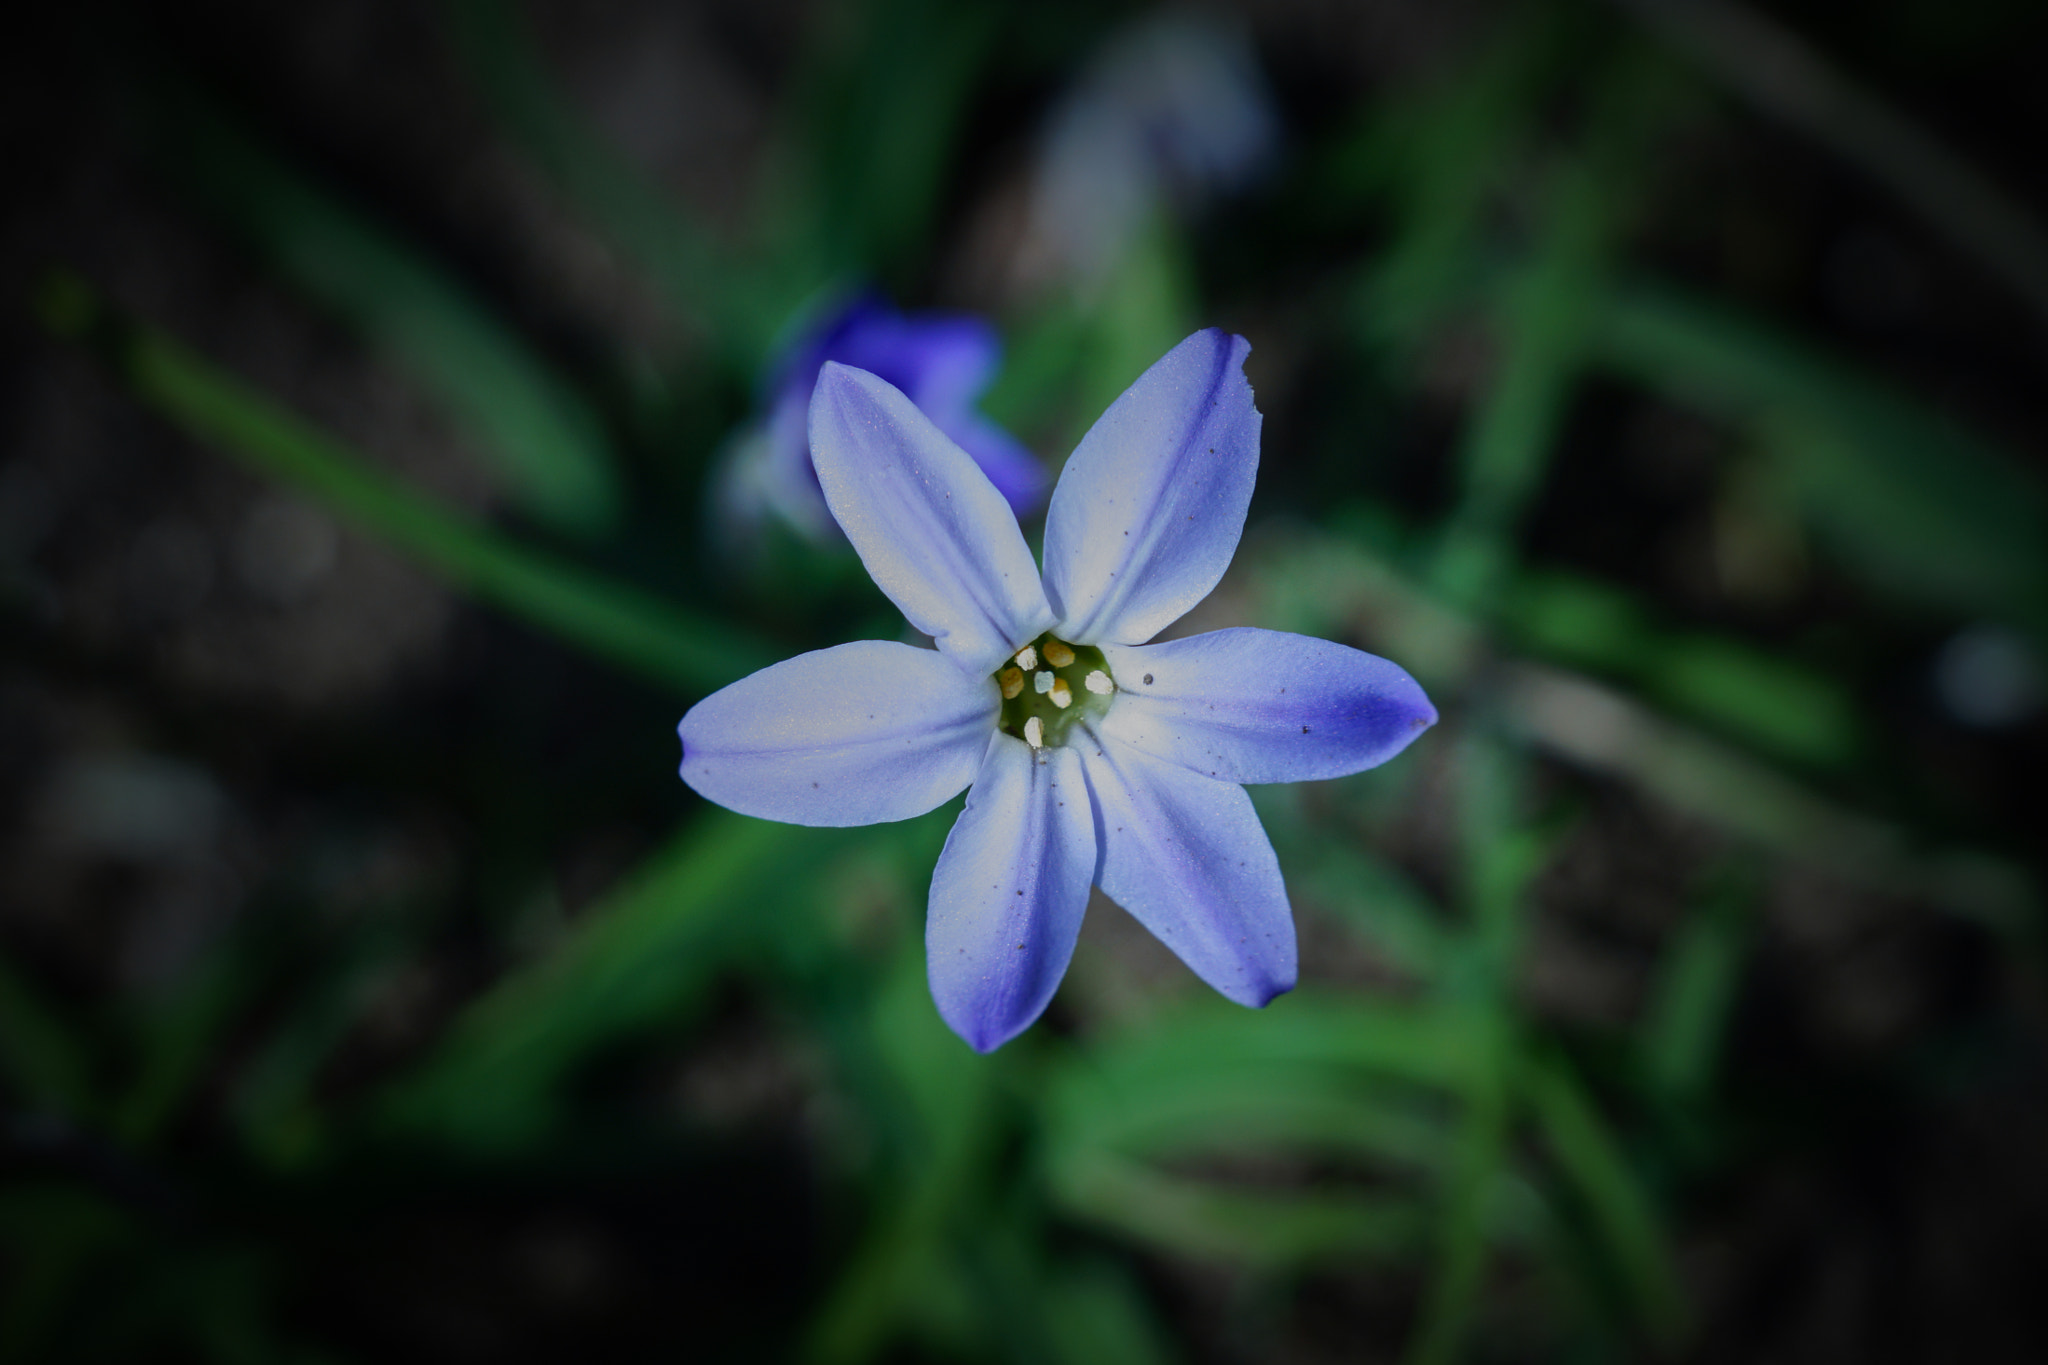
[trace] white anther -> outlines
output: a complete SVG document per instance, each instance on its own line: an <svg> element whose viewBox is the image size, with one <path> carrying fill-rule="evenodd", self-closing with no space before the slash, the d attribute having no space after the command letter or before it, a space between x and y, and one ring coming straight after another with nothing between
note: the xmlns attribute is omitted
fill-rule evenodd
<svg viewBox="0 0 2048 1365"><path fill-rule="evenodd" d="M1090 692L1099 695L1109 695L1115 691L1114 683L1103 670L1098 669L1090 672L1085 679L1085 685Z"/></svg>
<svg viewBox="0 0 2048 1365"><path fill-rule="evenodd" d="M1024 738L1031 748L1035 750L1043 747L1043 724L1039 717L1033 716L1026 721L1024 728Z"/></svg>
<svg viewBox="0 0 2048 1365"><path fill-rule="evenodd" d="M1026 645L1015 654L1014 659L1019 668L1027 672L1037 667L1037 653L1031 645Z"/></svg>
<svg viewBox="0 0 2048 1365"><path fill-rule="evenodd" d="M1055 680L1054 675L1048 671L1041 671L1033 674L1033 689L1038 694L1046 694L1052 690Z"/></svg>
<svg viewBox="0 0 2048 1365"><path fill-rule="evenodd" d="M1064 709L1070 706L1073 698L1069 684L1063 679L1055 679L1051 686L1050 693L1050 698L1057 707Z"/></svg>

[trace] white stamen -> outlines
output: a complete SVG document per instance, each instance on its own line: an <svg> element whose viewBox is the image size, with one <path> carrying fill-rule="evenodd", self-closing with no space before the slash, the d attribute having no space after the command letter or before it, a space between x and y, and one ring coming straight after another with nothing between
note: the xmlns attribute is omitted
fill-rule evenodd
<svg viewBox="0 0 2048 1365"><path fill-rule="evenodd" d="M1024 738L1031 748L1035 750L1043 747L1043 726L1040 717L1032 716L1026 722L1024 728Z"/></svg>
<svg viewBox="0 0 2048 1365"><path fill-rule="evenodd" d="M1037 653L1031 645L1026 645L1015 654L1015 661L1019 668L1027 672L1035 668L1037 664Z"/></svg>
<svg viewBox="0 0 2048 1365"><path fill-rule="evenodd" d="M1045 661L1054 668L1064 668L1072 664L1075 659L1073 650L1058 640L1049 640L1043 650Z"/></svg>
<svg viewBox="0 0 2048 1365"><path fill-rule="evenodd" d="M1065 679L1055 679L1051 687L1050 694L1051 699L1057 707L1064 709L1070 706L1072 702L1072 695L1070 687Z"/></svg>
<svg viewBox="0 0 2048 1365"><path fill-rule="evenodd" d="M1115 685L1103 670L1098 669L1090 672L1085 679L1085 685L1090 692L1099 695L1109 695L1115 691Z"/></svg>
<svg viewBox="0 0 2048 1365"><path fill-rule="evenodd" d="M1054 685L1055 679L1053 673L1046 671L1041 671L1033 674L1033 687L1035 692L1042 695L1051 691Z"/></svg>

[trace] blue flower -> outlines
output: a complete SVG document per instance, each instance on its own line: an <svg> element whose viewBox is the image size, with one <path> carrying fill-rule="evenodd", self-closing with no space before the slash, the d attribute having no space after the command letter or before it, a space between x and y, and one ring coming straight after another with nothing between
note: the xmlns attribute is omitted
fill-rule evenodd
<svg viewBox="0 0 2048 1365"><path fill-rule="evenodd" d="M876 583L937 649L868 640L805 654L763 670L698 703L681 721L682 778L707 798L749 815L811 826L852 826L919 816L973 785L936 867L928 906L927 953L932 994L948 1025L983 1052L1013 1038L1041 1014L1068 966L1092 884L1123 906L1222 995L1255 1008L1295 984L1297 948L1276 857L1240 784L1331 778L1373 766L1396 754L1437 717L1419 686L1394 663L1327 641L1250 628L1145 644L1212 591L1234 554L1255 480L1261 419L1241 367L1249 344L1214 329L1191 336L1148 370L1093 426L1062 471L1048 514L1042 579L1007 503L971 459L901 392L868 372L827 363L811 403L810 438L824 497Z"/></svg>
<svg viewBox="0 0 2048 1365"><path fill-rule="evenodd" d="M813 540L838 536L813 468L807 425L813 391L824 365L835 361L878 375L904 393L943 433L967 452L1020 516L1035 510L1043 501L1047 480L1043 467L1014 437L976 411L974 404L994 375L1002 348L991 326L973 315L952 313L902 314L874 294L861 294L826 314L788 347L768 378L765 421L740 442L725 499L727 515L751 516L765 505Z"/></svg>

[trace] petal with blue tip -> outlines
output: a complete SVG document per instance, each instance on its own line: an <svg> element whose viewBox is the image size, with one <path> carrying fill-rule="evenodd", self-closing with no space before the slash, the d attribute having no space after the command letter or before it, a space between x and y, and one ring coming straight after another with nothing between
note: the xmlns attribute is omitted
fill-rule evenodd
<svg viewBox="0 0 2048 1365"><path fill-rule="evenodd" d="M1103 735L1206 776L1234 783L1266 783L1333 778L1375 766L1396 755L1438 718L1420 686L1398 664L1321 638L1240 627L1139 647L1104 646L1104 655L1120 691L1100 726Z"/></svg>
<svg viewBox="0 0 2048 1365"><path fill-rule="evenodd" d="M1221 994L1239 1003L1258 1008L1295 984L1297 967L1295 931L1276 856L1243 789L1148 755L1098 733L1098 742L1078 746L1095 811L1100 849L1097 885Z"/></svg>
<svg viewBox="0 0 2048 1365"><path fill-rule="evenodd" d="M978 1051L988 1052L1023 1031L1045 1010L1066 970L1078 936L1096 864L1095 829L1076 751L1070 748L1034 749L1000 732L992 739L963 812L950 833L932 880L927 925L927 967L934 1000L948 1025Z"/></svg>

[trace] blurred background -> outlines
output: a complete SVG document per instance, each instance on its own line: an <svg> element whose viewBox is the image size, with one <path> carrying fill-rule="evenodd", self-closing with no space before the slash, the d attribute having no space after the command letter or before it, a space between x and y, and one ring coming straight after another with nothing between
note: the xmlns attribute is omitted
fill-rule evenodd
<svg viewBox="0 0 2048 1365"><path fill-rule="evenodd" d="M1194 7L987 0L85 2L19 14L0 50L0 842L0 1361L345 1362L713 1360L823 1362L1997 1362L2048 1359L2048 1001L2042 976L2042 687L2048 637L2048 12L2024 0L1262 0ZM1260 483L1234 570L1179 631L1248 623L1335 638L1398 660L1428 686L1445 719L1386 768L1331 783L1253 789L1296 906L1303 985L1261 1013L1227 1005L1100 897L1063 990L1038 1027L986 1059L944 1030L925 992L921 919L930 870L952 814L846 832L767 825L708 806L676 781L675 720L695 698L789 653L905 631L816 506L797 423L816 365L858 351L995 454L1034 539L1046 481L1099 410L1175 340L1206 324L1245 334L1265 433Z"/></svg>

